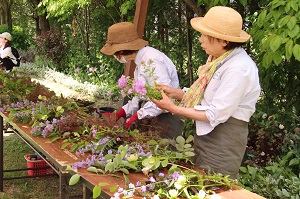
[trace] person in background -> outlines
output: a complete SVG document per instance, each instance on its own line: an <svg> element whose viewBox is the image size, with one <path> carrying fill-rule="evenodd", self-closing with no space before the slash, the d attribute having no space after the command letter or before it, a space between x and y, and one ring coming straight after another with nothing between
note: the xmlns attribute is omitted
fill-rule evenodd
<svg viewBox="0 0 300 199"><path fill-rule="evenodd" d="M4 33L0 34L0 64L1 68L5 69L6 72L8 72L12 71L13 67L17 65L17 59L13 54L11 48L11 42L12 38L11 34L7 32L2 32Z"/></svg>
<svg viewBox="0 0 300 199"><path fill-rule="evenodd" d="M125 63L132 60L135 62L136 66L134 73L134 79L142 81L144 85L154 86L155 82L159 84L164 84L174 88L179 88L179 82L176 68L172 61L163 53L152 47L148 46L148 41L139 38L138 34L133 23L127 22L121 22L113 25L108 28L108 32L106 44L102 47L101 52L107 55L113 55L118 62ZM125 128L128 129L138 120L145 118L149 118L158 117L158 120L163 127L168 131L160 136L172 139L182 134L183 126L183 122L179 117L168 112L163 111L159 108L150 100L146 101L138 97L134 97L123 106L116 113L117 120L121 118L127 118ZM155 69L152 77L150 77L148 72L144 63L148 63L151 62L151 68Z"/></svg>
<svg viewBox="0 0 300 199"><path fill-rule="evenodd" d="M216 6L211 8L204 17L199 17L191 19L191 24L193 28L201 33L199 41L202 48L209 56L205 65L199 67L198 72L198 78L186 92L180 89L170 87L166 85L160 85L158 86L163 96L162 100L152 100L158 107L169 112L190 118L196 121L196 134L194 137L194 145L195 155L194 162L198 168L208 171L228 175L232 178L237 178L237 177L246 147L248 132L248 123L252 115L255 111L255 107L261 91L257 66L246 52L241 46L251 38L249 34L242 30L242 18L240 14L232 8L220 6ZM180 100L184 106L176 106L169 97Z"/></svg>

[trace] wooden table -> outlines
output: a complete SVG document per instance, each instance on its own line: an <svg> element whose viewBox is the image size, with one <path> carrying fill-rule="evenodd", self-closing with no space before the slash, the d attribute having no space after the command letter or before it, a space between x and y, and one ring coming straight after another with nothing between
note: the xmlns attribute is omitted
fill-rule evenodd
<svg viewBox="0 0 300 199"><path fill-rule="evenodd" d="M102 182L108 183L108 185L102 187L101 198L110 198L113 194L109 190L112 186L127 187L122 173L118 173L115 175L119 175L119 178L108 175L102 175L88 172L86 168L81 168L75 171L69 172L64 171L66 167L82 160L86 158L85 156L78 158L75 154L70 152L67 150L61 150L61 141L57 141L53 143L51 143L49 138L40 138L32 136L30 132L32 127L18 123L10 122L9 123L12 127L14 133L18 135L21 139L37 153L42 153L39 155L43 155L47 158L42 158L47 162L51 161L52 165L51 166L54 170L59 176L59 195L60 199L68 199L69 197L67 175L78 173L81 177L81 181L83 184L83 199L90 199L91 197L93 188L97 185ZM217 194L224 199L263 199L265 198L244 189L239 190L227 191ZM3 192L4 186L3 182L5 179L3 173L4 173L3 164L3 133L0 134L0 140L0 191ZM135 183L140 180L146 178L142 173L130 173L127 177L131 183ZM8 122L8 114L0 113L0 130L3 132L3 118ZM139 196L134 198L140 198Z"/></svg>

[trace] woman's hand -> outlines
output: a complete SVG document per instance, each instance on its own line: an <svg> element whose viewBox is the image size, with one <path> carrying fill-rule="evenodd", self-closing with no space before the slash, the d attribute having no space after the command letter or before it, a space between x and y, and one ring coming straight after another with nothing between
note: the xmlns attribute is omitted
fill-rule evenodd
<svg viewBox="0 0 300 199"><path fill-rule="evenodd" d="M158 90L160 90L164 91L165 94L169 97L173 99L181 100L184 93L181 89L174 88L170 86L161 84L157 84L155 88Z"/></svg>
<svg viewBox="0 0 300 199"><path fill-rule="evenodd" d="M166 94L162 89L161 91L162 99L160 100L155 99L151 99L157 106L158 107L163 110L168 110L166 111L172 112L172 109L177 106L173 103L173 102Z"/></svg>

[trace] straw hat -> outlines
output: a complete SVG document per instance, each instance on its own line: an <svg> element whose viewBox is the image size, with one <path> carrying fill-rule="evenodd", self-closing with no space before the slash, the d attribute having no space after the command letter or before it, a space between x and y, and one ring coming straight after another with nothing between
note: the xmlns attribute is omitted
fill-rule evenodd
<svg viewBox="0 0 300 199"><path fill-rule="evenodd" d="M243 23L241 15L238 12L231 8L222 6L215 6L208 11L204 17L199 17L191 19L191 24L194 29L202 33L213 37L232 42L242 43L247 41L251 36L241 29Z"/></svg>
<svg viewBox="0 0 300 199"><path fill-rule="evenodd" d="M127 22L120 22L109 27L108 30L108 34L106 43L102 48L100 51L105 54L109 55L113 55L115 52L123 50L138 50L148 45L148 41L142 40L144 39L139 38L138 34L133 23Z"/></svg>
<svg viewBox="0 0 300 199"><path fill-rule="evenodd" d="M12 37L10 33L6 32L2 32L4 33L0 34L0 38L3 38L9 41L11 41Z"/></svg>

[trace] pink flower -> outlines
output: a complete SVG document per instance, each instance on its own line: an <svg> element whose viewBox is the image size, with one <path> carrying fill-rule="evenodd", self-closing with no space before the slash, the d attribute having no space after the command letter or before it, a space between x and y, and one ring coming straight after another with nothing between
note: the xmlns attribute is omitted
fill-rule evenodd
<svg viewBox="0 0 300 199"><path fill-rule="evenodd" d="M98 69L97 68L91 67L90 69L89 67L89 72L93 73L94 72Z"/></svg>
<svg viewBox="0 0 300 199"><path fill-rule="evenodd" d="M140 80L136 80L133 84L132 87L134 90L135 91L139 94L142 95L146 95L147 91L143 84L144 83Z"/></svg>
<svg viewBox="0 0 300 199"><path fill-rule="evenodd" d="M123 74L122 76L118 81L118 86L121 88L125 88L127 85L127 79Z"/></svg>
<svg viewBox="0 0 300 199"><path fill-rule="evenodd" d="M80 72L80 68L76 68L75 70L76 72Z"/></svg>

